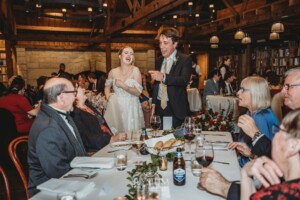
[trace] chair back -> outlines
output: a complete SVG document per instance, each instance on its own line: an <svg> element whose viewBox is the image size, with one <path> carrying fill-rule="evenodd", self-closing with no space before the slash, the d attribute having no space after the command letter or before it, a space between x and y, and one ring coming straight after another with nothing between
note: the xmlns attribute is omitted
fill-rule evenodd
<svg viewBox="0 0 300 200"><path fill-rule="evenodd" d="M1 191L5 191L6 193L6 200L10 200L11 198L9 183L8 178L3 168L2 167L1 165L0 167L0 175L3 180L4 185L5 189L6 190L1 189Z"/></svg>
<svg viewBox="0 0 300 200"><path fill-rule="evenodd" d="M10 157L14 164L20 176L23 183L27 198L27 200L29 196L28 193L28 179L29 169L27 160L28 142L28 136L22 136L15 139L9 144L9 148L8 149Z"/></svg>

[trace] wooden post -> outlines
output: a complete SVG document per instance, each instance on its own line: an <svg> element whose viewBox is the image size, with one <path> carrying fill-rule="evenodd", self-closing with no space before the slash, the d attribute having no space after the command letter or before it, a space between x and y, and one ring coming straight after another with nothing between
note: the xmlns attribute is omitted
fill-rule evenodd
<svg viewBox="0 0 300 200"><path fill-rule="evenodd" d="M12 59L11 43L9 40L5 40L6 57L7 73L9 79L12 75L13 76L14 73Z"/></svg>
<svg viewBox="0 0 300 200"><path fill-rule="evenodd" d="M107 75L111 69L111 44L112 43L108 42L106 44L106 69Z"/></svg>

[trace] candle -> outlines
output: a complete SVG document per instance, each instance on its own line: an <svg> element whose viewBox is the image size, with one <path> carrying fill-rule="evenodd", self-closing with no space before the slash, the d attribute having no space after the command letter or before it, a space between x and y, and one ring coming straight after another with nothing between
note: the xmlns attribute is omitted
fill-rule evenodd
<svg viewBox="0 0 300 200"><path fill-rule="evenodd" d="M159 169L162 171L166 171L168 167L168 162L167 157L163 156L164 157L160 157L159 160Z"/></svg>

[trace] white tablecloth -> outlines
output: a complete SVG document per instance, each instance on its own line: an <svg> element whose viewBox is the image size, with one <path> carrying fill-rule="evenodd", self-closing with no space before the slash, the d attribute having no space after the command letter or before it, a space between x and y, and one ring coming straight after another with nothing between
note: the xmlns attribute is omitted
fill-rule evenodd
<svg viewBox="0 0 300 200"><path fill-rule="evenodd" d="M199 92L197 88L190 88L192 89L187 89L188 98L190 109L190 111L196 112L194 111L200 111L202 107L202 103Z"/></svg>
<svg viewBox="0 0 300 200"><path fill-rule="evenodd" d="M207 98L207 106L209 110L210 108L214 111L212 112L220 112L221 108L225 110L224 114L226 114L226 112L228 109L233 112L233 120L236 120L239 115L238 102L238 98L236 97L230 96L212 95L207 95L206 100Z"/></svg>
<svg viewBox="0 0 300 200"><path fill-rule="evenodd" d="M89 200L97 200L101 199L106 200L111 200L116 197L123 196L128 193L128 189L126 185L129 184L127 171L132 169L134 166L133 162L135 161L136 153L133 151L129 151L129 161L128 166L125 171L117 171L117 169L101 170L95 178L87 180L81 178L77 180L93 181L95 182L96 186L84 199ZM183 186L176 186L173 184L172 171L173 165L170 161L168 164L168 170L164 172L162 171L157 171L163 176L164 180L168 179L170 188L171 196L168 200L183 200L181 199L190 200L200 199L207 200L214 200L223 199L218 196L213 195L196 188L199 178L192 175L190 167L190 162L186 161L186 184ZM214 162L209 166L222 173L225 178L232 181L240 180L240 169L235 151L227 150L229 151L221 151L215 150L214 160L218 161L231 163L229 165L225 164L215 163ZM206 140L215 141L225 141L230 142L232 141L231 134L227 132L210 132L202 131L206 134L205 136ZM56 195L43 192L40 192L30 199L35 200L52 200L56 199ZM112 157L114 153L106 153L112 149L109 145L97 152L94 156L107 157ZM142 156L141 160L150 160L150 155ZM189 160L189 156L184 153L184 159ZM212 135L215 133L224 135L226 136ZM79 172L74 169L70 172ZM188 149L187 145L185 149ZM76 180L75 178L71 180Z"/></svg>

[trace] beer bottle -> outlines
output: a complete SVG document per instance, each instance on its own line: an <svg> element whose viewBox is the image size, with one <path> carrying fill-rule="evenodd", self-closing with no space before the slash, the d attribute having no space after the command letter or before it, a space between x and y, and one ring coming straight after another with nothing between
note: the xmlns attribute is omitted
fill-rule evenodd
<svg viewBox="0 0 300 200"><path fill-rule="evenodd" d="M174 184L178 186L182 186L185 185L186 179L186 173L185 162L183 158L182 151L182 149L181 148L177 148L176 152L176 156L173 163L173 180Z"/></svg>
<svg viewBox="0 0 300 200"><path fill-rule="evenodd" d="M146 128L142 128L142 132L140 138L141 141L147 140L148 138L148 137L147 133ZM149 153L146 148L144 144L143 146L140 150L140 152L142 155L146 155L149 154Z"/></svg>

